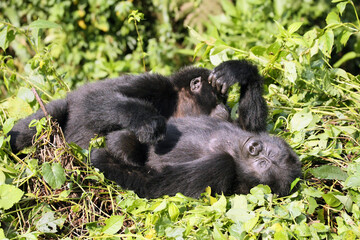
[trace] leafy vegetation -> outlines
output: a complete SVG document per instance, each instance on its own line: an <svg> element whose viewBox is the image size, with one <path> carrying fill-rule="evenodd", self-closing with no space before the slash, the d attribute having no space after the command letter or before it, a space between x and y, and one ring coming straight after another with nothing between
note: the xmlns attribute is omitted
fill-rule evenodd
<svg viewBox="0 0 360 240"><path fill-rule="evenodd" d="M212 0L205 4L195 0L190 3L179 1L141 1L141 5L131 1L74 0L46 1L9 0L0 2L0 73L3 80L0 84L1 95L0 176L0 238L15 239L64 239L83 238L134 239L155 238L188 239L360 239L360 168L359 123L360 91L360 32L359 7L351 0L309 0L304 2L277 0L272 1L258 0ZM200 199L191 199L180 194L151 200L138 198L132 191L123 191L86 162L90 149L82 149L73 144L66 144L60 129L48 119L32 122L38 132L32 147L24 150L21 155L15 155L9 147L7 134L17 119L28 115L39 108L36 91L44 102L63 97L71 89L85 82L118 75L124 72L141 72L145 69L167 74L188 63L194 55L194 64L211 67L227 59L247 59L257 64L265 78L265 94L270 110L268 131L281 136L297 151L303 164L303 179L297 182L298 188L289 196L280 198L272 194L267 186L254 187L248 195L222 196L212 197L208 188ZM237 92L235 87L229 98L229 104L236 109ZM90 148L103 144L100 139L94 139Z"/></svg>

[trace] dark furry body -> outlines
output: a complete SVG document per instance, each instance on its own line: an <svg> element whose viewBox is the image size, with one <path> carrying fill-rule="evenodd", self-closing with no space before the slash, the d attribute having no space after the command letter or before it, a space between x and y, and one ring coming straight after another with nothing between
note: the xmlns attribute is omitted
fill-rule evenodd
<svg viewBox="0 0 360 240"><path fill-rule="evenodd" d="M141 196L152 197L181 192L189 196L198 196L208 186L212 186L213 192L230 194L247 192L249 188L259 183L269 184L278 194L285 194L288 189L290 180L299 175L299 165L296 156L282 140L270 137L266 134L255 134L265 130L267 113L266 103L262 95L262 80L255 67L244 61L228 61L218 66L212 71L202 68L187 67L169 77L156 74L128 75L86 85L68 94L65 99L53 101L46 105L47 112L62 126L67 142L74 142L84 148L88 147L90 139L97 135L106 137L106 148L93 151L91 156L93 164L123 187L134 190ZM272 168L265 174L259 174L262 170L256 166L255 160L242 150L240 143L250 136L258 136L275 155L265 157L281 168ZM225 107L217 102L217 95L224 95L229 86L237 82L241 85L241 94L239 104L239 118L236 124L201 116L208 115L218 118L227 119L229 115ZM34 114L18 122L10 132L12 149L17 152L30 144L36 129L28 127L30 120L44 118L44 113L40 110ZM255 164L253 168L247 167L251 162ZM176 117L180 119L173 118L166 124L169 117ZM185 116L199 116L194 118Z"/></svg>
<svg viewBox="0 0 360 240"><path fill-rule="evenodd" d="M301 175L301 166L297 156L292 150L282 139L263 133L256 134L245 131L228 122L204 116L200 117L173 118L168 121L166 139L149 148L146 165L142 167L123 165L121 159L116 159L105 149L97 149L92 152L91 160L93 164L105 173L106 177L115 181L121 186L135 191L139 196L153 198L165 195L173 195L180 192L188 196L199 197L204 191L207 186L211 187L213 193L225 194L248 193L250 189L258 184L268 184L277 195L285 195L289 193L290 185L293 180ZM253 155L249 154L249 148L261 144L261 149Z"/></svg>
<svg viewBox="0 0 360 240"><path fill-rule="evenodd" d="M219 116L226 119L228 113L217 102L217 95L226 94L227 88L238 81L241 86L241 96L239 104L239 117L238 122L244 129L255 132L264 131L266 127L267 108L266 103L262 95L262 80L256 67L245 61L228 61L221 64L212 71L204 68L187 67L168 77L157 74L125 75L121 77L87 84L74 91L69 93L65 99L53 101L46 105L47 110L63 129L67 142L76 142L79 146L87 148L90 140L97 135L102 136L112 133L113 145L120 144L120 140L125 137L121 131L125 129L134 133L141 143L152 144L163 138L165 134L167 119L172 116L177 117L206 115ZM44 113L40 110L34 114L18 122L9 134L11 135L11 147L16 152L31 144L31 140L36 132L34 128L29 129L30 120L44 118ZM197 83L193 80L200 79Z"/></svg>

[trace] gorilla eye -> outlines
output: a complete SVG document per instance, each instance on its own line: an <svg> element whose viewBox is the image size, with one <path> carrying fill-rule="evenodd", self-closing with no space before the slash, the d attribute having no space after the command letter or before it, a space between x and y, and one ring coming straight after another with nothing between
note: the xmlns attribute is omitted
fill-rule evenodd
<svg viewBox="0 0 360 240"><path fill-rule="evenodd" d="M268 161L264 160L259 160L258 162L258 166L261 168L267 168L268 164Z"/></svg>
<svg viewBox="0 0 360 240"><path fill-rule="evenodd" d="M248 151L250 155L255 156L260 155L258 154L262 151L263 147L262 149L262 143L259 141L255 140L251 140L248 145Z"/></svg>

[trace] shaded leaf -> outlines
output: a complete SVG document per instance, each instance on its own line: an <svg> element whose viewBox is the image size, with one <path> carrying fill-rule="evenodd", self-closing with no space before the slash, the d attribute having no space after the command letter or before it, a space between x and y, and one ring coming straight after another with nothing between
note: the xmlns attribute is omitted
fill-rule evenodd
<svg viewBox="0 0 360 240"><path fill-rule="evenodd" d="M47 212L43 214L43 215L36 224L36 227L38 231L46 233L56 233L57 231L57 226L61 227L65 221L67 219L63 217L57 219L55 216L55 213L51 211L52 212Z"/></svg>
<svg viewBox="0 0 360 240"><path fill-rule="evenodd" d="M316 177L322 179L333 179L338 180L345 181L348 176L346 172L344 172L341 168L334 166L328 165L324 165L319 167L311 169L310 172Z"/></svg>
<svg viewBox="0 0 360 240"><path fill-rule="evenodd" d="M50 163L46 162L42 164L42 166L41 171L45 181L54 189L58 189L59 188L64 184L66 179L65 172L60 163L52 163L50 166Z"/></svg>

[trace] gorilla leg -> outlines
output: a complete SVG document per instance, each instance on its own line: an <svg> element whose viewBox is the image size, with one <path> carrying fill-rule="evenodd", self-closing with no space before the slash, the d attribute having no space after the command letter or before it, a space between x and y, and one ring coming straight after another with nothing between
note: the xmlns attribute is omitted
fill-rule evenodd
<svg viewBox="0 0 360 240"><path fill-rule="evenodd" d="M125 129L132 131L140 142L145 143L155 143L164 137L166 128L166 121L165 117L161 116L154 106L151 103L141 99L127 97L122 94L115 92L104 92L100 91L84 96L76 96L75 94L69 95L68 100L69 104L74 103L70 106L71 110L71 113L66 131L68 136L79 135L78 130L79 122L84 125L87 129L91 130L95 133L105 134L114 131Z"/></svg>
<svg viewBox="0 0 360 240"><path fill-rule="evenodd" d="M92 164L104 173L107 178L113 180L122 187L126 189L134 190L140 197L155 198L165 195L174 195L179 192L191 197L198 197L205 191L206 187L210 186L213 193L226 194L232 193L236 183L236 175L234 162L232 157L225 153L206 156L189 162L181 163L170 163L164 167L161 171L156 171L151 168L145 167L140 167L124 165L114 161L114 159L106 149L96 149L92 152L91 159Z"/></svg>
<svg viewBox="0 0 360 240"><path fill-rule="evenodd" d="M205 156L190 162L170 164L164 167L160 173L154 174L152 178L147 181L144 193L147 198L152 198L159 197L166 194L169 195L174 195L179 192L183 193L184 195L197 198L200 197L201 193L205 192L206 187L210 186L213 194L218 193L231 194L236 183L236 170L233 157L226 153L219 153L211 155Z"/></svg>
<svg viewBox="0 0 360 240"><path fill-rule="evenodd" d="M143 166L147 159L148 146L145 144L139 142L134 133L128 130L121 130L115 131L110 133L106 135L106 149L113 158L123 162L123 163L135 166Z"/></svg>
<svg viewBox="0 0 360 240"><path fill-rule="evenodd" d="M11 137L10 142L11 147L14 152L17 152L26 147L31 146L33 137L36 133L35 127L29 128L29 123L34 119L38 120L46 116L40 108L37 112L32 115L28 116L28 117L17 122L9 133ZM49 115L59 123L62 128L65 126L67 120L68 108L66 100L60 99L61 100L56 100L49 103L45 107Z"/></svg>

